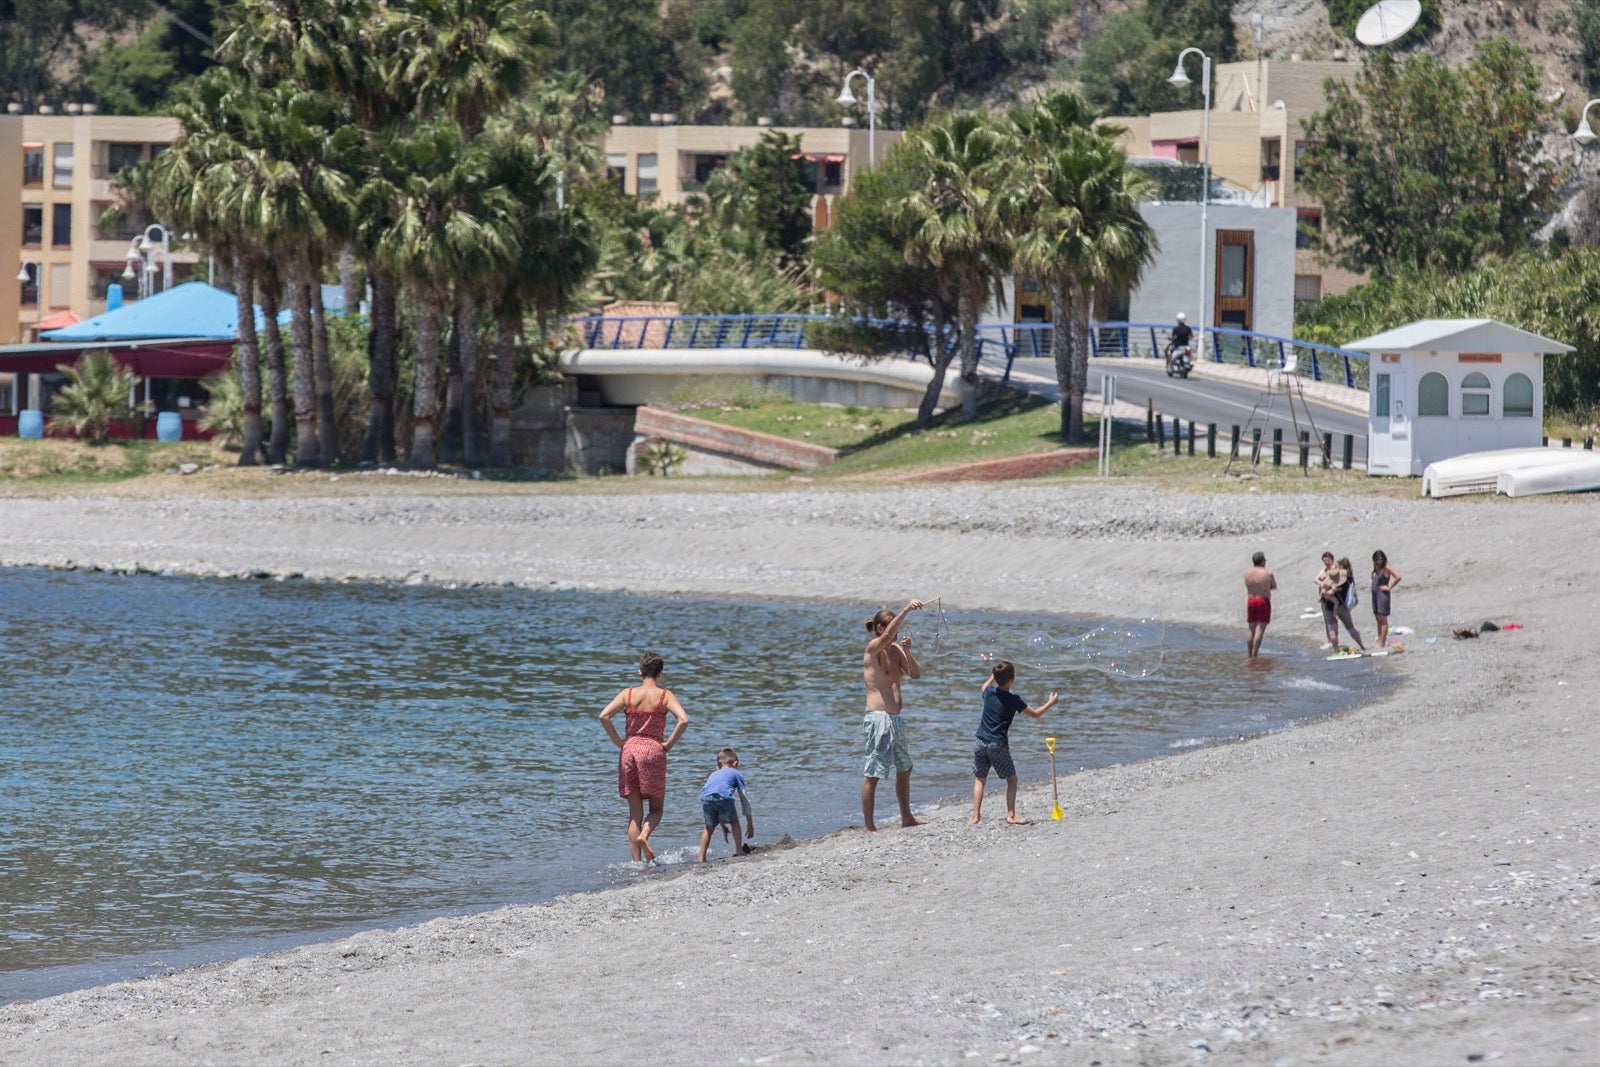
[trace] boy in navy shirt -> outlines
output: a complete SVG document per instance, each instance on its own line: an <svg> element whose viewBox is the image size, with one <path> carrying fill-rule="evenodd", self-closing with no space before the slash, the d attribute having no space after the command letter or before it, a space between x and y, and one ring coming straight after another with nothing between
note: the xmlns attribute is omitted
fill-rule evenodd
<svg viewBox="0 0 1600 1067"><path fill-rule="evenodd" d="M995 663L990 677L983 685L984 704L976 739L973 762L974 775L972 824L979 824L986 779L991 768L1007 782L1007 822L1011 824L1027 824L1028 820L1017 817L1015 808L1018 780L1009 750L1008 733L1015 715L1019 711L1037 719L1057 703L1058 694L1053 691L1039 708L1031 707L1020 697L1010 691L1014 678L1014 666L1002 660Z"/></svg>
<svg viewBox="0 0 1600 1067"><path fill-rule="evenodd" d="M710 841L714 831L719 825L732 827L733 843L736 855L748 853L750 848L743 838L753 838L754 834L752 810L745 791L746 785L744 777L738 769L738 755L730 748L724 748L717 755L718 769L709 776L701 792L704 827L700 841L698 861L705 862ZM746 821L745 833L741 835L735 804L735 796L742 806Z"/></svg>

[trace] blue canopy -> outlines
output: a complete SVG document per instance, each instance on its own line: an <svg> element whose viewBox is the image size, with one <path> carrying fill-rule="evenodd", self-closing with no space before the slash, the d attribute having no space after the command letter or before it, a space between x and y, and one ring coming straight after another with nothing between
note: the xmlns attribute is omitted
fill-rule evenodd
<svg viewBox="0 0 1600 1067"><path fill-rule="evenodd" d="M110 341L188 338L235 340L238 335L238 309L235 295L200 281L191 281L66 327L41 333L41 340L57 342Z"/></svg>

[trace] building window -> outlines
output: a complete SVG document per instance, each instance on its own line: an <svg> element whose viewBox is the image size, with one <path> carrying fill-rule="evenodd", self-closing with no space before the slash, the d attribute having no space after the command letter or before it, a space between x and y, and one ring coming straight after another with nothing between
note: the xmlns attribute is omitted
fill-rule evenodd
<svg viewBox="0 0 1600 1067"><path fill-rule="evenodd" d="M52 168L53 172L52 187L58 189L67 189L73 186L74 148L73 143L56 143L53 147L53 161Z"/></svg>
<svg viewBox="0 0 1600 1067"><path fill-rule="evenodd" d="M44 145L40 143L28 143L23 146L24 151L23 160L23 185L28 186L42 186L44 179Z"/></svg>
<svg viewBox="0 0 1600 1067"><path fill-rule="evenodd" d="M1295 248L1303 250L1315 249L1318 245L1322 232L1322 212L1318 209L1299 209L1297 213L1297 222Z"/></svg>
<svg viewBox="0 0 1600 1067"><path fill-rule="evenodd" d="M41 267L36 263L24 265L23 271L27 276L20 284L20 304L24 307L36 307L39 301L39 287Z"/></svg>
<svg viewBox="0 0 1600 1067"><path fill-rule="evenodd" d="M613 183L616 190L621 193L625 188L627 165L627 155L623 153L608 153L605 158L606 166L606 177L609 182Z"/></svg>
<svg viewBox="0 0 1600 1067"><path fill-rule="evenodd" d="M1391 411L1391 375L1387 373L1378 373L1373 376L1373 415L1378 418L1389 418Z"/></svg>
<svg viewBox="0 0 1600 1067"><path fill-rule="evenodd" d="M1299 304L1313 305L1320 301L1321 291L1321 275L1309 274L1302 275L1296 274L1294 288L1294 299Z"/></svg>
<svg viewBox="0 0 1600 1067"><path fill-rule="evenodd" d="M1228 298L1241 298L1246 296L1248 273L1248 247L1242 244L1227 243L1222 245L1220 250L1221 278L1218 295Z"/></svg>
<svg viewBox="0 0 1600 1067"><path fill-rule="evenodd" d="M1304 172L1303 157L1310 146L1307 144L1297 144L1294 149L1294 177L1297 182L1302 179Z"/></svg>
<svg viewBox="0 0 1600 1067"><path fill-rule="evenodd" d="M51 247L61 248L68 247L72 244L72 204L52 204Z"/></svg>
<svg viewBox="0 0 1600 1067"><path fill-rule="evenodd" d="M143 155L143 144L110 143L107 148L107 168L110 175L114 176L140 163Z"/></svg>
<svg viewBox="0 0 1600 1067"><path fill-rule="evenodd" d="M24 247L37 248L42 244L43 214L42 204L25 204L23 208L22 223L22 243Z"/></svg>
<svg viewBox="0 0 1600 1067"><path fill-rule="evenodd" d="M825 193L835 191L843 185L843 162L830 160L824 163L822 175L822 181Z"/></svg>
<svg viewBox="0 0 1600 1067"><path fill-rule="evenodd" d="M1488 416L1490 412L1490 381L1484 374L1475 372L1464 377L1461 386L1463 416Z"/></svg>
<svg viewBox="0 0 1600 1067"><path fill-rule="evenodd" d="M71 263L54 263L49 265L48 288L48 299L50 308L70 308L71 285L70 287Z"/></svg>
<svg viewBox="0 0 1600 1067"><path fill-rule="evenodd" d="M1528 376L1520 373L1514 373L1506 379L1503 388L1503 418L1533 418L1534 399L1532 382Z"/></svg>
<svg viewBox="0 0 1600 1067"><path fill-rule="evenodd" d="M656 192L658 188L658 155L652 154L639 154L637 158L637 194L643 196Z"/></svg>
<svg viewBox="0 0 1600 1067"><path fill-rule="evenodd" d="M1423 375L1419 382L1418 393L1418 408L1417 413L1419 417L1448 417L1448 384L1442 373L1430 372Z"/></svg>

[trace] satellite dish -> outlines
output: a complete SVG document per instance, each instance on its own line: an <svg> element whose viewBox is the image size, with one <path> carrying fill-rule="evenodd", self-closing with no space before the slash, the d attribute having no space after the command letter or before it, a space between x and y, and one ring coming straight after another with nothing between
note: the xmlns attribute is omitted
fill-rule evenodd
<svg viewBox="0 0 1600 1067"><path fill-rule="evenodd" d="M1359 42L1368 46L1378 46L1390 43L1405 35L1416 23L1421 16L1421 0L1379 0L1363 14L1356 26L1355 35Z"/></svg>

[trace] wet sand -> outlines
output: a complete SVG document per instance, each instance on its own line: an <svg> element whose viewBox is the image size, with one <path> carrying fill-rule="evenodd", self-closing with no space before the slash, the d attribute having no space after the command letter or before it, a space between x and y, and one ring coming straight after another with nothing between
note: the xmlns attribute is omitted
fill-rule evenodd
<svg viewBox="0 0 1600 1067"><path fill-rule="evenodd" d="M964 804L944 806L917 830L841 831L819 841L541 905L447 919L0 1009L0 1063L954 1063L1591 1063L1600 1058L1600 808L1593 627L1600 587L1600 499L1419 501L1350 495L1170 494L1127 485L759 490L702 486L698 492L436 491L423 481L371 491L347 478L348 498L309 492L254 499L120 493L0 501L0 562L200 573L774 595L892 604L937 594L958 607L1146 615L1237 630L1244 664L1242 571L1259 547L1282 585L1265 652L1321 640L1319 621L1299 619L1324 547L1362 563L1381 547L1403 574L1393 620L1415 628L1410 651L1382 664L1404 682L1385 699L1344 716L1258 739L1063 778L1064 822L1050 822L1048 784L1025 783L1021 807L1033 826L967 825ZM1525 627L1457 642L1449 632L1490 619ZM1070 729L1071 693L1064 698L1056 731ZM1355 615L1370 638L1365 588ZM852 664L840 664L840 685L857 685Z"/></svg>

